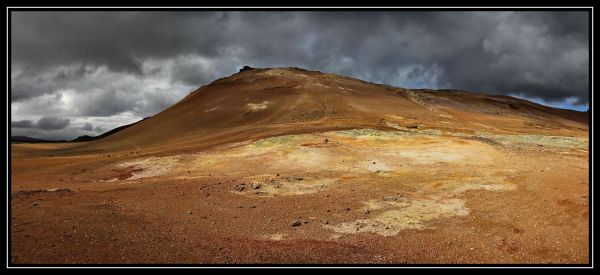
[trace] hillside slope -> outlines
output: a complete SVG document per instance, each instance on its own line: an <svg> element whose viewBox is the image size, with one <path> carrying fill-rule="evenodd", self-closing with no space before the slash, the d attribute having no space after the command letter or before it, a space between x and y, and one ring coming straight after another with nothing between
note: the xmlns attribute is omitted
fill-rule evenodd
<svg viewBox="0 0 600 275"><path fill-rule="evenodd" d="M272 68L268 69L248 69L199 88L171 107L156 115L108 137L72 148L71 152L142 149L160 150L185 149L200 149L224 143L250 140L289 133L309 133L334 129L369 128L378 129L416 127L420 129L433 129L465 132L482 131L504 133L551 133L572 136L587 135L587 114L569 110L556 109L511 97L447 90L412 90L376 84L342 76L295 68Z"/></svg>

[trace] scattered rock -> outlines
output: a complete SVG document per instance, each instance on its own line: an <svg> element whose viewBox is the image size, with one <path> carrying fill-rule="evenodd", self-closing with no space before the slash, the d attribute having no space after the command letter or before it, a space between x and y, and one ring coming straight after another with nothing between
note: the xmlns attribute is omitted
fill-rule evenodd
<svg viewBox="0 0 600 275"><path fill-rule="evenodd" d="M328 223L329 225L329 221L327 220L326 219L323 223L327 225Z"/></svg>
<svg viewBox="0 0 600 275"><path fill-rule="evenodd" d="M250 186L252 187L250 188L257 189L261 188L262 184L261 186L261 183L252 183Z"/></svg>
<svg viewBox="0 0 600 275"><path fill-rule="evenodd" d="M324 140L324 144L327 144L329 140L326 138Z"/></svg>
<svg viewBox="0 0 600 275"><path fill-rule="evenodd" d="M308 220L305 220L301 223L306 224L310 223L309 222Z"/></svg>
<svg viewBox="0 0 600 275"><path fill-rule="evenodd" d="M370 213L370 209L365 209L364 212L365 214L369 214Z"/></svg>
<svg viewBox="0 0 600 275"><path fill-rule="evenodd" d="M384 196L383 200L386 201L396 201L400 199L402 197L399 195L387 195L389 196Z"/></svg>
<svg viewBox="0 0 600 275"><path fill-rule="evenodd" d="M38 202L34 202L33 201L32 206L37 206L40 204Z"/></svg>
<svg viewBox="0 0 600 275"><path fill-rule="evenodd" d="M523 230L518 228L513 228L513 232L517 234L523 233Z"/></svg>
<svg viewBox="0 0 600 275"><path fill-rule="evenodd" d="M303 180L303 177L299 176L295 176L297 177L294 177L294 179L299 181Z"/></svg>
<svg viewBox="0 0 600 275"><path fill-rule="evenodd" d="M348 207L344 209L347 211L349 211L352 210Z"/></svg>
<svg viewBox="0 0 600 275"><path fill-rule="evenodd" d="M248 208L256 208L258 206L256 205L252 205Z"/></svg>
<svg viewBox="0 0 600 275"><path fill-rule="evenodd" d="M239 192L241 192L245 190L246 186L245 184L239 184L235 186L235 190Z"/></svg>
<svg viewBox="0 0 600 275"><path fill-rule="evenodd" d="M189 210L185 213L188 214L192 214L193 212Z"/></svg>
<svg viewBox="0 0 600 275"><path fill-rule="evenodd" d="M291 225L292 227L296 227L301 225L303 223L299 220L294 220Z"/></svg>

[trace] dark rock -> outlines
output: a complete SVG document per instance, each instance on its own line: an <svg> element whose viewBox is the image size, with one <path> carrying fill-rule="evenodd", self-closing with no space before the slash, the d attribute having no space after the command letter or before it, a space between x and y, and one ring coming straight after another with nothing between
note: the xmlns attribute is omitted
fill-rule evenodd
<svg viewBox="0 0 600 275"><path fill-rule="evenodd" d="M249 66L245 66L238 71L240 72L248 71L251 70L255 69Z"/></svg>
<svg viewBox="0 0 600 275"><path fill-rule="evenodd" d="M301 225L303 223L299 220L294 220L291 225L292 227L296 227Z"/></svg>
<svg viewBox="0 0 600 275"><path fill-rule="evenodd" d="M246 186L245 184L239 184L235 186L235 190L239 192L241 192L245 190Z"/></svg>
<svg viewBox="0 0 600 275"><path fill-rule="evenodd" d="M259 183L252 183L250 186L252 187L250 188L257 189L261 188L262 185Z"/></svg>

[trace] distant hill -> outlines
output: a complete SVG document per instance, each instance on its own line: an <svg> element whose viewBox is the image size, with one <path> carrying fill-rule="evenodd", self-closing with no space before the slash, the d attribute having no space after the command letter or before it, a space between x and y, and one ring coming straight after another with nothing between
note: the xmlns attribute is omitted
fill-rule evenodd
<svg viewBox="0 0 600 275"><path fill-rule="evenodd" d="M11 143L56 143L69 142L65 140L57 140L59 141L53 140L47 140L34 138L26 136L11 136Z"/></svg>
<svg viewBox="0 0 600 275"><path fill-rule="evenodd" d="M151 117L147 117L139 121L129 124L121 126L104 133L104 134L97 136L90 136L86 135L80 136L70 141L71 142L87 142L97 140L114 134L129 127L138 123L146 119L147 119Z"/></svg>

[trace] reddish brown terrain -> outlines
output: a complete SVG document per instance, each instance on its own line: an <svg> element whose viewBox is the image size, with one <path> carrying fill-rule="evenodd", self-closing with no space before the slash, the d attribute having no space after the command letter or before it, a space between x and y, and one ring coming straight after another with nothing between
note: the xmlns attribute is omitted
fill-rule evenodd
<svg viewBox="0 0 600 275"><path fill-rule="evenodd" d="M589 263L588 113L551 108L512 97L445 90L412 90L376 84L336 75L293 68L249 69L202 87L163 112L104 138L90 142L46 144L12 144L11 149L11 262L16 264L57 263L190 263L194 264L255 263L393 263Z"/></svg>

